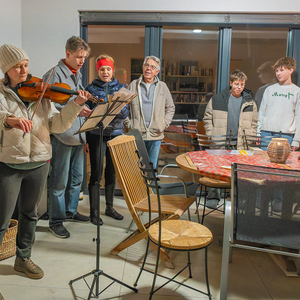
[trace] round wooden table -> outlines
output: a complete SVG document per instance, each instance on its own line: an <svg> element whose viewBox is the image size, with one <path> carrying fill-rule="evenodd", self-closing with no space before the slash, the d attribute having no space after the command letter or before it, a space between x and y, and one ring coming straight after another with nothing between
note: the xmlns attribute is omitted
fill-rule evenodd
<svg viewBox="0 0 300 300"><path fill-rule="evenodd" d="M269 158L266 153L266 152L262 155L239 155L235 154L223 155L216 155L210 154L205 151L194 151L182 154L181 154L176 157L176 162L179 167L183 169L192 173L200 175L206 177L213 178L230 182L231 180L231 162L239 163L256 166L260 166L284 169L300 170L299 152L291 152L290 156L287 160L285 164L278 164L270 162Z"/></svg>

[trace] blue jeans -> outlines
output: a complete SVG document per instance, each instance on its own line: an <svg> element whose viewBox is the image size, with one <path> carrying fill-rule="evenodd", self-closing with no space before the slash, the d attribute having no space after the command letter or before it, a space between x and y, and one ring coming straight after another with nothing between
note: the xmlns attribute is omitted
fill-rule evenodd
<svg viewBox="0 0 300 300"><path fill-rule="evenodd" d="M49 195L49 224L51 225L65 221L66 215L66 211L75 214L77 213L77 208L79 200L80 191L83 178L84 153L83 149L84 145L73 146L69 146L62 143L55 137L51 136L52 151L51 168L48 181Z"/></svg>
<svg viewBox="0 0 300 300"><path fill-rule="evenodd" d="M262 137L267 136L279 137L279 136L279 133L275 132L263 131L261 131L261 135ZM280 137L283 138L287 139L290 144L291 144L294 136L294 134L281 134L281 136ZM261 147L262 150L266 151L267 149L267 147ZM271 143L271 138L270 141Z"/></svg>
<svg viewBox="0 0 300 300"><path fill-rule="evenodd" d="M149 159L153 164L153 168L155 169L157 168L158 160L159 153L161 144L161 140L154 140L148 141L150 140L144 140L145 145L148 153Z"/></svg>

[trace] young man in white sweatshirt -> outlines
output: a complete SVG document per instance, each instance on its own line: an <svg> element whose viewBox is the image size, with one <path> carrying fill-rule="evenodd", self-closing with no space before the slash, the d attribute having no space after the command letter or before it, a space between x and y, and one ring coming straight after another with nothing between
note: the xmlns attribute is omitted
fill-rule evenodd
<svg viewBox="0 0 300 300"><path fill-rule="evenodd" d="M276 76L279 82L268 87L264 92L259 112L258 118L257 133L263 136L278 136L281 131L281 138L287 138L294 151L299 148L300 134L300 88L292 83L291 76L296 67L296 61L289 57L283 57L276 62L273 67L275 70Z"/></svg>
<svg viewBox="0 0 300 300"><path fill-rule="evenodd" d="M264 92L259 112L258 118L257 133L263 136L279 136L281 133L281 137L287 139L291 145L293 152L299 148L300 134L300 88L292 83L291 76L296 67L296 61L289 57L283 57L276 62L273 67L275 70L276 76L279 82L268 87ZM282 208L283 190L279 187L273 190L274 203L273 204L273 211L280 212Z"/></svg>

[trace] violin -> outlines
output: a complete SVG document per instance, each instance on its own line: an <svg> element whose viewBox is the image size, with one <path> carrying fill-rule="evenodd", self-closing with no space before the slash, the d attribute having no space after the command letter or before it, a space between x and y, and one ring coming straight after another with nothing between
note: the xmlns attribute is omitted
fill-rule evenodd
<svg viewBox="0 0 300 300"><path fill-rule="evenodd" d="M48 84L45 92L43 98L49 99L53 102L60 103L65 103L69 100L72 95L78 95L78 91L73 91L68 84L62 83L55 83L53 84ZM26 101L38 101L41 94L43 90L45 83L43 80L33 76L30 80L22 83L18 90L19 95ZM99 99L96 97L92 96L88 99L95 103L104 102L104 99Z"/></svg>

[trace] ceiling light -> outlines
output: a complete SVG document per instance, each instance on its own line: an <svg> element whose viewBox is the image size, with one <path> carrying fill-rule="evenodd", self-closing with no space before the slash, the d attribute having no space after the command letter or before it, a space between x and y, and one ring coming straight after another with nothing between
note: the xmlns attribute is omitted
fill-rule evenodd
<svg viewBox="0 0 300 300"><path fill-rule="evenodd" d="M196 33L201 33L203 31L200 29L194 29L193 32Z"/></svg>

